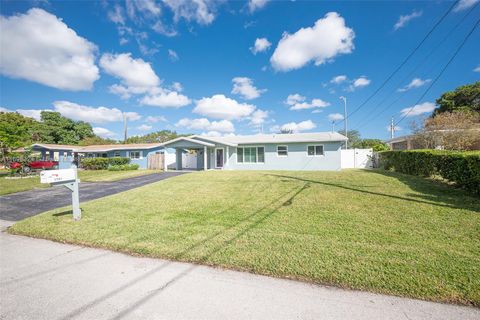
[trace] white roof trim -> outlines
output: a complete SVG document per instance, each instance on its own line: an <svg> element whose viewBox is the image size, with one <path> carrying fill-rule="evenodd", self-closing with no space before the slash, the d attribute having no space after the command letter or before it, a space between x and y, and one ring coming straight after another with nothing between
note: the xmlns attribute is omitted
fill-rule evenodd
<svg viewBox="0 0 480 320"><path fill-rule="evenodd" d="M213 147L216 145L211 143L210 143L199 140L194 139L190 137L180 137L163 143L162 146L167 147L171 144L180 141L187 141L193 143L211 147Z"/></svg>
<svg viewBox="0 0 480 320"><path fill-rule="evenodd" d="M213 138L206 136L198 135L195 135L188 137L193 139L200 138L202 139L211 141L217 144L221 144L234 147L238 145L238 144L230 142L229 142L222 140Z"/></svg>

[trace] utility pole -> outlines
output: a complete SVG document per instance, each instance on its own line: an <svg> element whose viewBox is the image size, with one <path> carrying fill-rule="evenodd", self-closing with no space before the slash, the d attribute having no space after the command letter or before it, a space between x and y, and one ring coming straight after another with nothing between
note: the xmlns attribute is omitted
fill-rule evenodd
<svg viewBox="0 0 480 320"><path fill-rule="evenodd" d="M335 132L335 121L332 121L332 133Z"/></svg>
<svg viewBox="0 0 480 320"><path fill-rule="evenodd" d="M394 124L394 118L392 117L391 116L390 132L390 138L393 139L394 137L394 133L395 129Z"/></svg>
<svg viewBox="0 0 480 320"><path fill-rule="evenodd" d="M124 143L126 143L127 139L127 119L125 111L123 114L124 126Z"/></svg>
<svg viewBox="0 0 480 320"><path fill-rule="evenodd" d="M344 104L344 133L346 137L348 137L347 120L347 101L346 97L342 96L341 95L340 100L343 100ZM345 149L347 149L348 145L348 139L345 143Z"/></svg>

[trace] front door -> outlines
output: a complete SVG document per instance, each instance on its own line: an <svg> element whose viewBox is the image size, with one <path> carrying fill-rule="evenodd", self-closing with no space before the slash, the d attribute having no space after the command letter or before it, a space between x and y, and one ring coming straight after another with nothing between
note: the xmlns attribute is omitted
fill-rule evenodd
<svg viewBox="0 0 480 320"><path fill-rule="evenodd" d="M216 149L216 168L223 168L224 160L224 150L222 149Z"/></svg>

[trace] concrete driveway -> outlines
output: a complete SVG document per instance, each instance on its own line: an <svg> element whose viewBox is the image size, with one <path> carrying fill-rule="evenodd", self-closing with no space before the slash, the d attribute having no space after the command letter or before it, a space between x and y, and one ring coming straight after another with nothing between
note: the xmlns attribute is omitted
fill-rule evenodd
<svg viewBox="0 0 480 320"><path fill-rule="evenodd" d="M71 192L64 187L56 187L32 190L1 196L0 197L0 220L13 221L18 221L37 214L53 209L71 205ZM186 172L162 172L111 182L102 182L80 183L80 201L82 202L91 200L114 194L125 191L185 173Z"/></svg>
<svg viewBox="0 0 480 320"><path fill-rule="evenodd" d="M442 304L315 285L196 265L156 259L134 257L108 251L62 244L38 239L9 235L2 232L0 236L0 319L150 319L373 319L480 319L480 309Z"/></svg>

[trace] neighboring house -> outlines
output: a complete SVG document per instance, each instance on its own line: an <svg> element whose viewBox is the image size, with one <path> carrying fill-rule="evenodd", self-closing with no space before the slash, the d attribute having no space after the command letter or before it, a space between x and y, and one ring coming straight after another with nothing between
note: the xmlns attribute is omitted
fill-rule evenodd
<svg viewBox="0 0 480 320"><path fill-rule="evenodd" d="M392 150L406 150L425 149L425 146L420 143L416 135L407 135L391 139L386 141L386 144L389 145ZM430 132L435 139L430 139L433 141L431 147L435 149L444 149L441 135L437 135L435 131ZM480 138L470 146L470 150L480 150Z"/></svg>
<svg viewBox="0 0 480 320"><path fill-rule="evenodd" d="M316 133L277 134L262 134L242 136L211 137L199 135L178 138L162 143L167 153L169 149L175 149L177 170L186 169L205 169L248 170L341 170L341 147L348 138L336 132L318 132ZM183 156L187 151L190 157ZM187 158L189 163L185 163Z"/></svg>
<svg viewBox="0 0 480 320"><path fill-rule="evenodd" d="M74 159L85 157L127 157L131 159L131 163L138 164L141 169L146 169L148 156L152 154L163 152L163 147L161 143L148 143L144 144L124 144L102 145L81 146L71 145L41 144L35 144L32 146L32 150L42 153L42 159L45 160L50 159L59 161L59 168L69 168Z"/></svg>

